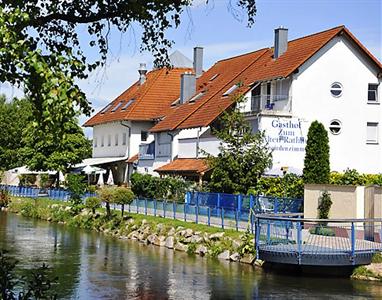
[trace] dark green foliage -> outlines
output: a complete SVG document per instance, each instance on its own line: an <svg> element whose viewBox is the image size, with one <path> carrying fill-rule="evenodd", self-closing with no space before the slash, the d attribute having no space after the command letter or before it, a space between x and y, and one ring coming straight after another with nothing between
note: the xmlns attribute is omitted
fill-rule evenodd
<svg viewBox="0 0 382 300"><path fill-rule="evenodd" d="M92 210L92 213L95 214L95 210L100 207L101 207L101 199L97 197L88 197L85 201L85 207Z"/></svg>
<svg viewBox="0 0 382 300"><path fill-rule="evenodd" d="M35 185L37 178L37 176L33 174L23 174L18 176L19 180L19 185L22 186L31 186Z"/></svg>
<svg viewBox="0 0 382 300"><path fill-rule="evenodd" d="M178 177L166 177L162 178L156 177L146 174L134 173L131 177L131 188L133 192L138 198L157 199L164 199L171 200L179 202L184 202L185 197L185 193L192 187L192 183Z"/></svg>
<svg viewBox="0 0 382 300"><path fill-rule="evenodd" d="M326 227L326 225L321 225L323 226L316 226L309 229L309 233L317 235L326 236L335 236L335 231L334 233L333 229Z"/></svg>
<svg viewBox="0 0 382 300"><path fill-rule="evenodd" d="M57 282L57 278L52 278L51 270L44 264L35 270L30 270L28 276L25 278L20 278L16 277L15 269L17 262L13 257L8 256L6 251L2 250L0 252L0 287L1 299L6 300L10 300L49 299L58 299L54 291L54 286ZM22 288L22 292L16 292L16 289L21 286Z"/></svg>
<svg viewBox="0 0 382 300"><path fill-rule="evenodd" d="M131 189L123 187L118 187L114 189L113 194L114 192L113 198L114 196L113 202L122 206L121 212L121 216L123 217L125 204L126 205L131 204L131 203L134 199L134 194Z"/></svg>
<svg viewBox="0 0 382 300"><path fill-rule="evenodd" d="M382 252L377 252L373 255L372 259L372 263L380 263L378 264L382 263Z"/></svg>
<svg viewBox="0 0 382 300"><path fill-rule="evenodd" d="M282 177L261 177L258 181L256 187L248 191L248 194L269 196L278 197L299 198L303 198L304 192L304 185L302 177L298 176L294 174L287 174Z"/></svg>
<svg viewBox="0 0 382 300"><path fill-rule="evenodd" d="M111 213L110 204L113 203L114 199L114 188L112 187L105 187L97 191L98 194L102 202L105 202L106 206L106 208L107 218L110 219L111 217Z"/></svg>
<svg viewBox="0 0 382 300"><path fill-rule="evenodd" d="M324 184L329 183L330 169L329 141L327 132L322 124L315 120L310 126L308 133L307 145L305 150L306 152L304 161L303 178L305 184Z"/></svg>
<svg viewBox="0 0 382 300"><path fill-rule="evenodd" d="M11 199L8 191L4 190L0 190L0 211L2 207L7 207Z"/></svg>
<svg viewBox="0 0 382 300"><path fill-rule="evenodd" d="M48 187L49 179L49 174L41 174L40 177L40 188L44 189Z"/></svg>
<svg viewBox="0 0 382 300"><path fill-rule="evenodd" d="M331 196L330 198L330 193L326 191L324 191L320 197L319 199L318 212L318 218L321 219L328 219L330 210L332 203Z"/></svg>
<svg viewBox="0 0 382 300"><path fill-rule="evenodd" d="M241 257L245 255L246 254L255 254L256 250L255 246L254 241L253 235L251 234L249 229L247 229L245 233L242 235L241 239L242 241L237 251Z"/></svg>
<svg viewBox="0 0 382 300"><path fill-rule="evenodd" d="M224 112L215 126L212 133L223 143L219 146L219 155L215 157L207 153L208 158L208 162L212 169L211 178L209 184L210 190L214 192L233 193L239 193L246 194L250 188L256 186L259 179L266 169L272 165L272 155L265 141L263 132L252 133L250 124L239 110L240 105L243 101L244 97L240 95L232 99L236 107L229 111Z"/></svg>
<svg viewBox="0 0 382 300"><path fill-rule="evenodd" d="M87 189L87 185L85 182L85 177L79 174L68 173L66 177L66 185L71 194L70 193L70 198L73 205L74 206L82 204L82 201L81 196L85 193Z"/></svg>
<svg viewBox="0 0 382 300"><path fill-rule="evenodd" d="M0 169L6 170L25 165L26 161L22 153L22 149L26 146L22 139L23 132L30 119L32 114L30 101L23 99L18 99L14 98L13 100L7 102L5 96L0 96L0 122L1 126L0 145Z"/></svg>

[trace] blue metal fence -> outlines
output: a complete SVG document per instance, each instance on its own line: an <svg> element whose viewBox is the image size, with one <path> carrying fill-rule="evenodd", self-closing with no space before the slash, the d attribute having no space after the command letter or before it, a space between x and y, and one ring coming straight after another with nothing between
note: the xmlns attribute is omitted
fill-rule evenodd
<svg viewBox="0 0 382 300"><path fill-rule="evenodd" d="M42 190L42 189L34 187L17 186L7 185L0 185L0 190L5 190L9 192L11 196L22 197L32 198L43 197L48 197L54 200L64 201L68 201L70 198L70 192L64 189L58 188L51 188ZM98 196L94 193L86 192L82 197L83 200L89 197L94 196Z"/></svg>

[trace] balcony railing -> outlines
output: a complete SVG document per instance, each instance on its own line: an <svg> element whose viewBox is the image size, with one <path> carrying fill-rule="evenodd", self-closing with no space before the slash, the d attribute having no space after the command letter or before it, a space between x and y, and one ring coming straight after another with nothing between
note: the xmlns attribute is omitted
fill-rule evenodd
<svg viewBox="0 0 382 300"><path fill-rule="evenodd" d="M140 144L139 147L139 159L143 159L141 160L148 159L154 159L155 151L155 143L154 141L148 144Z"/></svg>
<svg viewBox="0 0 382 300"><path fill-rule="evenodd" d="M275 111L290 112L291 110L291 99L292 98L287 95L260 95L256 96L252 96L251 101L251 111L256 113L264 111Z"/></svg>

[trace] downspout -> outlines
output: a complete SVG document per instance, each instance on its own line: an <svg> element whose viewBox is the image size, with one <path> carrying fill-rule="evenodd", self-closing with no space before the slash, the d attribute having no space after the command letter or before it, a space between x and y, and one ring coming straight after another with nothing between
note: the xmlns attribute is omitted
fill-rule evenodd
<svg viewBox="0 0 382 300"><path fill-rule="evenodd" d="M128 160L130 156L130 142L131 132L131 128L130 126L123 123L123 121L120 122L121 126L127 127L128 129L128 139L127 148L127 152L126 155ZM128 182L129 172L129 163L127 163L126 166L124 177L124 182Z"/></svg>
<svg viewBox="0 0 382 300"><path fill-rule="evenodd" d="M171 141L170 154L170 162L173 161L172 155L173 151L172 150L173 146L173 142L175 134L171 134L171 132L165 132L171 137Z"/></svg>
<svg viewBox="0 0 382 300"><path fill-rule="evenodd" d="M201 127L199 127L197 131L197 135L196 150L196 158L199 158L199 151L200 137Z"/></svg>

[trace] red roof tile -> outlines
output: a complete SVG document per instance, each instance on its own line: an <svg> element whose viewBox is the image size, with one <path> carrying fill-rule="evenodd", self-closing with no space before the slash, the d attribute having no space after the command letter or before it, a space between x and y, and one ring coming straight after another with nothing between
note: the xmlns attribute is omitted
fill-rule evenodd
<svg viewBox="0 0 382 300"><path fill-rule="evenodd" d="M92 126L103 123L125 120L152 120L166 113L170 108L171 104L180 94L180 76L187 71L193 71L189 68L175 68L171 69L158 69L147 73L145 82L142 86L137 82L135 83L125 91L112 102L110 108L104 113L99 112L85 123L84 126ZM125 104L131 99L135 100L125 110L123 109ZM119 105L119 107L114 111L112 110Z"/></svg>
<svg viewBox="0 0 382 300"><path fill-rule="evenodd" d="M138 161L139 157L139 154L138 153L130 157L127 161L127 163L133 163L137 161Z"/></svg>
<svg viewBox="0 0 382 300"><path fill-rule="evenodd" d="M205 172L209 170L210 168L208 167L206 159L188 158L179 158L155 170L156 172L161 173L195 173L200 174Z"/></svg>
<svg viewBox="0 0 382 300"><path fill-rule="evenodd" d="M225 110L232 104L230 97L223 97L223 93L235 84L241 83L242 88L236 90L235 93L244 93L251 89L251 84L257 81L262 81L274 78L283 78L288 77L325 45L335 37L340 34L344 34L357 45L375 64L382 71L381 63L343 26L339 26L325 31L289 41L287 51L277 59L273 59L273 48L264 49L219 61L200 77L197 82L197 93L205 91L204 95L194 103L186 103L168 112L164 119L154 126L151 131L156 132L197 127L201 127L208 126L212 122ZM219 74L216 80L210 81L210 79L214 74Z"/></svg>

